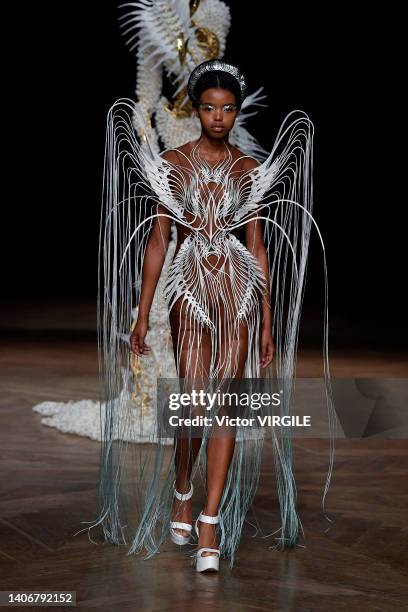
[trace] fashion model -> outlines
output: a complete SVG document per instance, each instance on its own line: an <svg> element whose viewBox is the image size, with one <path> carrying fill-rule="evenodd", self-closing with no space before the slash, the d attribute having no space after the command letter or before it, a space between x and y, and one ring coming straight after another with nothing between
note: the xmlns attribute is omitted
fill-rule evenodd
<svg viewBox="0 0 408 612"><path fill-rule="evenodd" d="M178 415L184 423L174 434L172 447L168 445L168 432L158 414L157 430L148 445L128 443L134 416L128 412L129 399L138 381L129 361L147 359L154 348L149 341L149 320L164 298L171 330L167 346L173 357L180 391L193 397L193 391L228 391L232 381L249 380L279 381L279 415L291 415L299 323L305 284L311 229L321 236L312 215L312 168L313 126L307 114L295 110L285 118L269 155L262 164L228 141L246 93L246 78L238 67L219 59L202 62L192 72L188 81L188 94L201 125L201 136L158 155L146 135L141 139L132 126L133 102L120 99L108 112L104 191L100 238L99 348L104 406L98 517L88 529L101 525L106 541L129 545L128 554L147 551L146 559L159 552L168 537L179 547L194 544L192 560L197 571L218 571L221 558L228 559L232 568L244 525L254 497L261 471L261 454L267 432L273 455L281 524L275 532L276 548L295 547L302 526L297 512L291 436L278 434L273 427L262 430L235 419L233 428L214 420L197 434L190 421L208 414L208 405L197 406L191 400ZM327 387L329 426L333 435L333 418L327 355L327 302L325 306L323 359ZM177 245L164 280L161 275L169 243L172 223L177 229ZM330 482L334 448L332 444L323 502ZM229 415L221 401L216 408L219 415ZM193 517L193 502L200 503L201 511ZM139 429L143 429L143 410L137 416ZM132 309L137 305L137 319L132 323Z"/></svg>

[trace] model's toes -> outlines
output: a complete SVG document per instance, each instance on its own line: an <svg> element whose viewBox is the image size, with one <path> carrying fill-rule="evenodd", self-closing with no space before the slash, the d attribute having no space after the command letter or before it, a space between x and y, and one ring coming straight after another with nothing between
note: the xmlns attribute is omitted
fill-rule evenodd
<svg viewBox="0 0 408 612"><path fill-rule="evenodd" d="M205 557L206 556L218 556L217 553L210 552L206 551L207 552L203 552L201 556Z"/></svg>
<svg viewBox="0 0 408 612"><path fill-rule="evenodd" d="M184 537L188 537L190 534L190 532L186 530L176 528L174 531L178 534L184 536Z"/></svg>

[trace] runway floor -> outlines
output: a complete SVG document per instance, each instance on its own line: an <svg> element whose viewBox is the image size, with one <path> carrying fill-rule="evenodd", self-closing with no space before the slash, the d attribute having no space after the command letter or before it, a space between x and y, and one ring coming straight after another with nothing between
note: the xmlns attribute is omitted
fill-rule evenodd
<svg viewBox="0 0 408 612"><path fill-rule="evenodd" d="M256 542L244 533L232 571L222 560L220 574L200 575L194 571L184 553L169 541L161 554L149 560L126 555L126 549L105 543L91 544L85 532L73 538L82 521L93 519L99 456L99 443L42 426L40 416L30 409L41 400L98 399L96 344L88 334L21 334L3 336L1 357L2 385L1 401L0 528L0 590L76 590L78 607L85 610L115 611L214 610L247 610L400 611L408 609L407 499L408 443L406 439L343 439L337 441L334 476L326 507L337 521L328 534L322 533L322 521L317 520L322 485L327 467L327 444L326 440L304 439L295 441L295 458L299 505L306 537L306 547L282 552L268 550L269 542ZM396 352L341 349L330 353L333 376L408 378L407 355ZM298 377L321 376L318 350L308 349L300 353ZM256 497L261 508L276 510L276 497L267 488L267 478L262 478ZM264 476L273 468L266 461L263 465ZM201 500L194 501L194 513L199 513Z"/></svg>

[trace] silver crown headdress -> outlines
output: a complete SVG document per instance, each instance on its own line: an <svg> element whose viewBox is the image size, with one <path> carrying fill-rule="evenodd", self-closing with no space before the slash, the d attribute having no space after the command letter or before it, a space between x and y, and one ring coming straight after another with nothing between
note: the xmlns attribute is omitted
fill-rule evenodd
<svg viewBox="0 0 408 612"><path fill-rule="evenodd" d="M241 99L243 100L245 96L247 85L245 77L238 67L218 59L204 61L194 69L190 75L187 87L188 94L191 100L198 102L200 101L195 97L194 92L195 87L199 79L205 74L209 72L218 71L226 72L235 78L240 86L241 94Z"/></svg>

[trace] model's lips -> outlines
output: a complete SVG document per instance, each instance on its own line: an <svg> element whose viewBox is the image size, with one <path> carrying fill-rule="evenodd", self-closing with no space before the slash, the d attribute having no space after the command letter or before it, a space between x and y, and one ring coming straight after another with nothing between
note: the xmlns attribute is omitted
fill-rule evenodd
<svg viewBox="0 0 408 612"><path fill-rule="evenodd" d="M215 125L210 128L215 131L220 131L224 130L224 126Z"/></svg>

